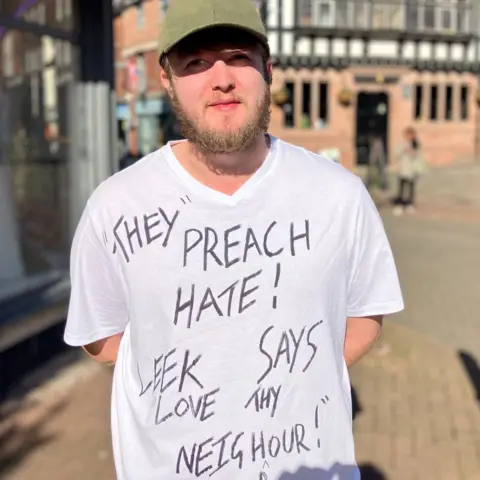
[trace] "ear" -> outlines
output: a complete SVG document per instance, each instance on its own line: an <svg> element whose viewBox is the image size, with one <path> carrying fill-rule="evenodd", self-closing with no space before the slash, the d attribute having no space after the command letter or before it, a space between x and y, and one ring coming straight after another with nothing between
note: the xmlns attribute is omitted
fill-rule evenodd
<svg viewBox="0 0 480 480"><path fill-rule="evenodd" d="M160 74L160 81L162 85L165 90L169 91L171 87L171 83L169 79L169 77L167 73L163 67L161 67Z"/></svg>
<svg viewBox="0 0 480 480"><path fill-rule="evenodd" d="M266 67L267 81L269 85L272 85L273 79L273 69L272 62L269 58L266 63Z"/></svg>

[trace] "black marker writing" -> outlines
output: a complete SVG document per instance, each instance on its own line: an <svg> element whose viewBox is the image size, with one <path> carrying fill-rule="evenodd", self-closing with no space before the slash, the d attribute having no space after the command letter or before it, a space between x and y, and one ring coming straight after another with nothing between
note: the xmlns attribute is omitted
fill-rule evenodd
<svg viewBox="0 0 480 480"><path fill-rule="evenodd" d="M178 209L170 218L162 208L158 208L158 211L150 214L146 214L127 219L122 215L117 221L113 229L113 233L115 240L114 254L119 246L121 252L127 263L129 263L132 257L138 249L141 249L151 244L162 237L164 238L162 246L167 247L170 236L179 214Z"/></svg>
<svg viewBox="0 0 480 480"><path fill-rule="evenodd" d="M267 435L262 431L254 432L247 436L243 431L235 435L231 431L216 439L212 436L201 442L196 442L190 447L182 446L177 454L176 473L180 474L186 471L197 477L207 473L212 477L232 462L235 469L242 470L245 462L249 460L253 463L260 462L265 467L265 460L276 458L279 454L298 454L311 451L305 442L306 429L303 424L297 423L291 427L283 429L278 435Z"/></svg>
<svg viewBox="0 0 480 480"><path fill-rule="evenodd" d="M176 403L174 407L170 409L165 413L162 407L162 395L158 397L155 419L155 423L157 426L173 417L183 417L189 412L193 418L197 419L201 422L204 422L216 414L213 408L216 402L215 395L220 391L219 387L195 399L191 394L185 398L180 398Z"/></svg>
<svg viewBox="0 0 480 480"><path fill-rule="evenodd" d="M279 228L277 222L273 221L264 231L255 233L251 227L244 227L239 224L226 229L219 233L211 227L206 227L201 230L193 228L186 230L184 235L183 266L190 265L192 258L196 261L201 261L204 272L214 265L225 268L229 268L240 262L246 263L251 255L273 257L281 255L286 249L292 256L296 256L298 243L304 243L307 250L310 250L310 232L309 221L305 220L303 229L299 228L292 222L286 232L285 227ZM279 240L281 234L283 233L283 240ZM194 253L198 254L192 257Z"/></svg>
<svg viewBox="0 0 480 480"><path fill-rule="evenodd" d="M318 405L315 410L315 428L318 429L319 427L318 407ZM319 449L321 445L320 439L317 439L317 445Z"/></svg>
<svg viewBox="0 0 480 480"><path fill-rule="evenodd" d="M299 454L303 451L310 451L310 448L306 446L304 442L306 430L303 424L297 424L288 431L286 428L280 436L271 435L270 438L265 438L264 433L260 431L260 434L252 433L251 443L252 462L254 463L259 460L264 460L267 458L276 458L280 452L289 453L295 450Z"/></svg>
<svg viewBox="0 0 480 480"><path fill-rule="evenodd" d="M251 404L255 408L256 412L260 412L262 410L271 408L270 416L273 418L275 414L277 407L281 386L280 384L278 387L263 388L260 385L251 396L246 403L244 408L247 409Z"/></svg>
<svg viewBox="0 0 480 480"><path fill-rule="evenodd" d="M189 449L183 446L180 449L177 457L176 474L181 473L183 464L190 473L198 477L212 469L209 475L211 477L227 465L231 460L237 460L237 469L242 470L244 455L242 450L238 448L237 444L244 434L243 431L232 438L232 432L229 432L217 440L212 437L198 444L196 443ZM217 458L210 459L209 463L203 466L201 464L202 461L216 454ZM228 446L231 448L227 448L227 440L233 440ZM229 455L225 454L226 449ZM207 453L204 453L205 449Z"/></svg>
<svg viewBox="0 0 480 480"><path fill-rule="evenodd" d="M276 272L274 286L275 290L277 288L279 283L281 271L281 264L279 263L277 263L276 268ZM277 307L277 297L278 296L274 295L273 300L273 308L276 309Z"/></svg>
<svg viewBox="0 0 480 480"><path fill-rule="evenodd" d="M141 389L139 396L143 396L146 393L153 387L151 393L154 394L159 388L161 395L171 387L176 386L178 394L182 392L187 378L201 389L205 388L199 380L194 371L203 355L197 355L193 360L189 350L185 351L181 365L181 369L179 371L179 363L170 358L176 356L177 349L172 349L165 355L163 354L158 357L153 359L153 368L150 374L150 381L145 384L140 373L140 369L137 363L137 367Z"/></svg>
<svg viewBox="0 0 480 480"><path fill-rule="evenodd" d="M302 370L304 373L308 369L316 355L318 348L316 344L313 340L313 334L317 328L324 322L320 321L311 326L306 332L307 327L305 325L297 335L290 329L288 331L282 331L280 338L271 351L268 347L269 338L275 338L270 335L275 330L273 325L267 328L260 339L259 348L260 352L267 358L268 365L264 372L257 381L259 385L268 375L272 370L277 368L281 361L289 366L289 372L292 373L295 367L300 347L303 343L311 352L309 358Z"/></svg>
<svg viewBox="0 0 480 480"><path fill-rule="evenodd" d="M191 329L193 322L199 322L204 314L209 310L214 313L215 317L220 317L224 316L229 317L233 314L241 315L255 304L256 300L253 294L259 289L259 285L254 280L262 273L261 269L252 274L243 278L239 281L235 282L219 293L214 293L209 286L204 290L199 293L196 285L192 285L185 290L180 286L177 290L177 295L173 319L174 324L177 326L181 318L185 320L186 327Z"/></svg>
<svg viewBox="0 0 480 480"><path fill-rule="evenodd" d="M305 231L300 234L296 234L295 228L295 224L293 223L290 224L290 251L292 256L296 256L295 243L300 240L305 239L306 246L307 250L310 250L310 234L309 221L305 219Z"/></svg>
<svg viewBox="0 0 480 480"><path fill-rule="evenodd" d="M317 405L315 409L315 427L318 431L320 425L319 424L319 406ZM328 396L324 396L326 397L321 398L321 403L325 405L328 404L329 400L330 400ZM321 446L321 441L319 437L317 440L317 447L320 448Z"/></svg>

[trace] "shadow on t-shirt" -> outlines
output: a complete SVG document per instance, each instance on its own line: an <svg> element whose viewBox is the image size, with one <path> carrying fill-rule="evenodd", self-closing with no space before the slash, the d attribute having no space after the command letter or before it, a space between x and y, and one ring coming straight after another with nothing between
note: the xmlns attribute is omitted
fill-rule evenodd
<svg viewBox="0 0 480 480"><path fill-rule="evenodd" d="M387 480L387 478L377 467L367 464L366 465L352 466L336 464L331 469L327 470L316 468L301 467L300 469L293 473L284 472L279 478L279 480L361 480ZM259 479L264 478L260 476Z"/></svg>

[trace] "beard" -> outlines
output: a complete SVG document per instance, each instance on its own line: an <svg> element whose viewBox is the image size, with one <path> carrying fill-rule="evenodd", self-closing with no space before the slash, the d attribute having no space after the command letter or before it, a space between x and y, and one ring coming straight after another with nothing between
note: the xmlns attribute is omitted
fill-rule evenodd
<svg viewBox="0 0 480 480"><path fill-rule="evenodd" d="M213 129L203 128L198 120L189 116L181 104L179 100L173 85L170 94L171 105L178 121L180 130L183 136L202 152L209 154L229 154L247 150L259 136L266 133L270 122L271 110L271 95L269 86L266 83L264 93L257 103L254 113L243 126L234 130L221 131Z"/></svg>

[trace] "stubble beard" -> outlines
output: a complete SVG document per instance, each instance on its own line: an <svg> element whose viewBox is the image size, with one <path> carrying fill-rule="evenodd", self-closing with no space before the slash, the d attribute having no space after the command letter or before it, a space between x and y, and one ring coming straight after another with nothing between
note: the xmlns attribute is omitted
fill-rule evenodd
<svg viewBox="0 0 480 480"><path fill-rule="evenodd" d="M179 124L180 131L184 137L188 140L201 152L207 155L212 154L221 155L230 154L247 150L259 136L266 133L269 126L271 114L271 95L269 86L266 83L264 94L257 104L255 114L242 126L235 130L220 131L201 127L200 122L188 115L180 102L173 85L170 94L171 104Z"/></svg>

